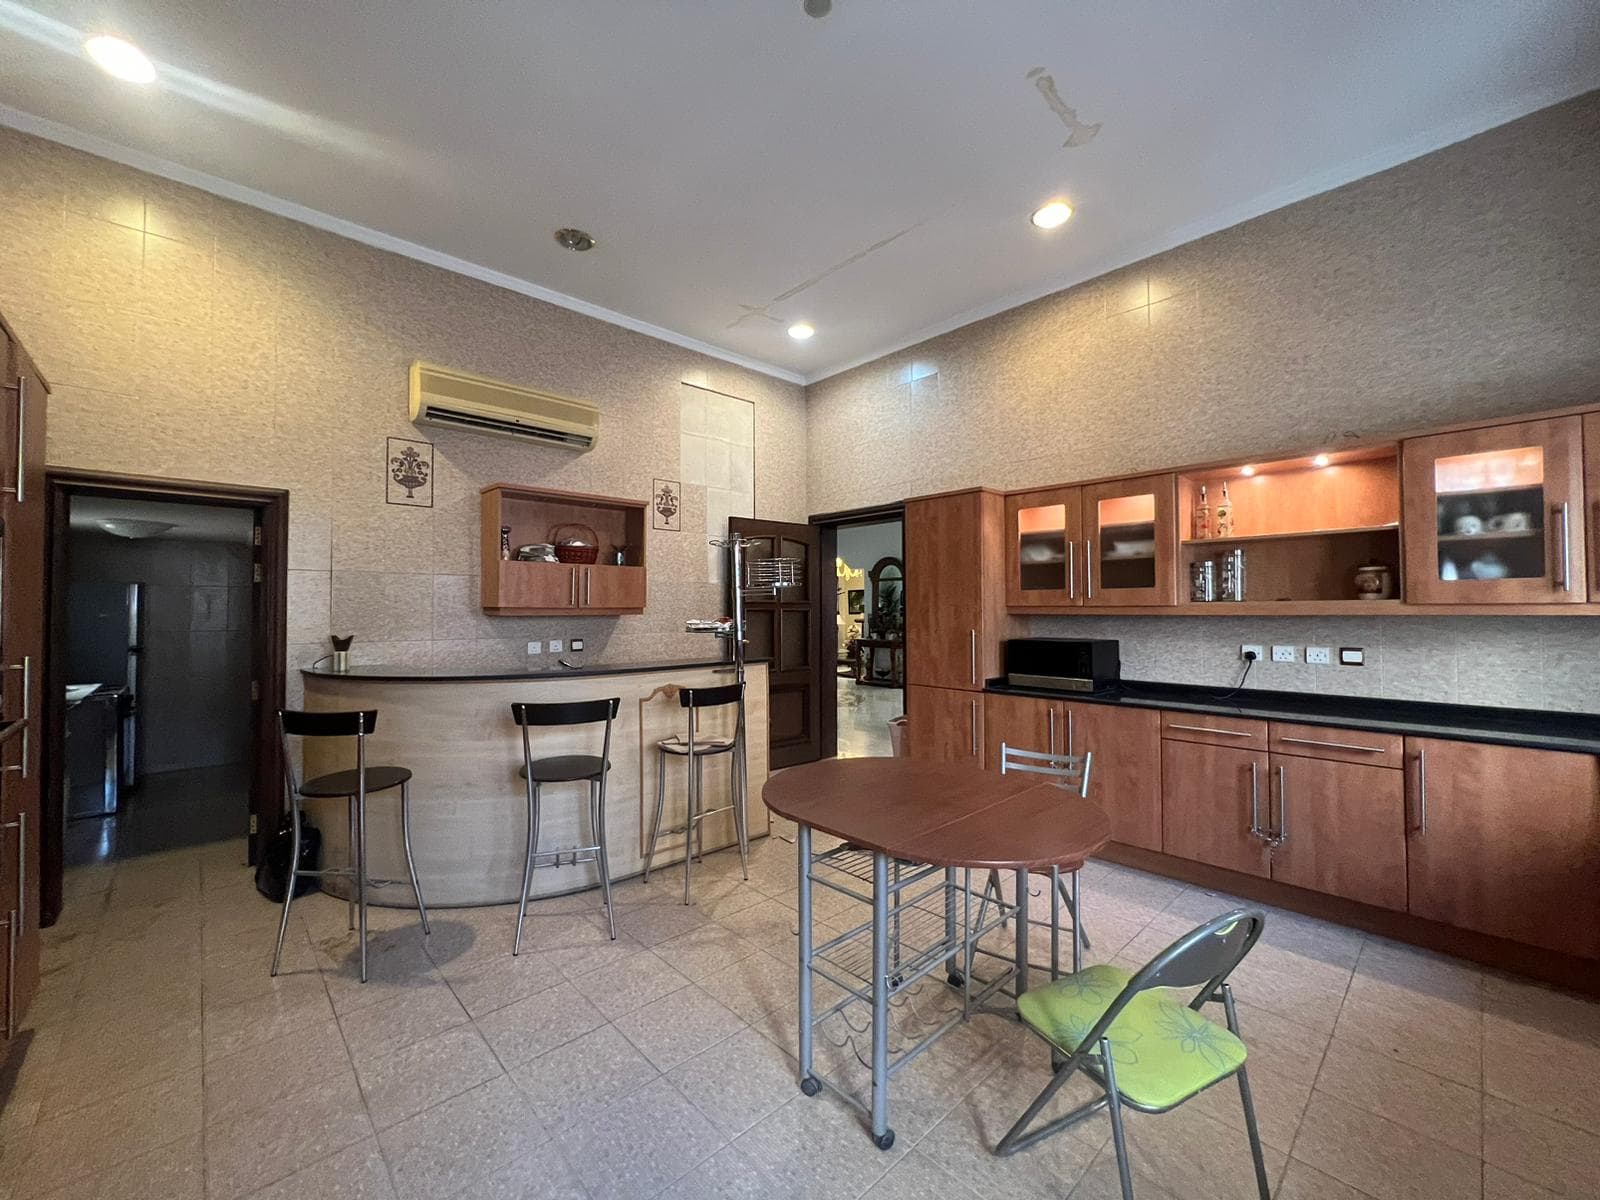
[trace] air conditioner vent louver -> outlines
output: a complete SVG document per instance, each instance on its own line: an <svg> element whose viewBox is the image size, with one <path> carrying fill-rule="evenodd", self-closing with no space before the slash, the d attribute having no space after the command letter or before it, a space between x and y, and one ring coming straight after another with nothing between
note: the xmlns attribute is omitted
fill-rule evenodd
<svg viewBox="0 0 1600 1200"><path fill-rule="evenodd" d="M591 404L420 362L412 364L410 375L410 417L413 422L510 437L582 451L592 448L598 436L600 420L599 408Z"/></svg>

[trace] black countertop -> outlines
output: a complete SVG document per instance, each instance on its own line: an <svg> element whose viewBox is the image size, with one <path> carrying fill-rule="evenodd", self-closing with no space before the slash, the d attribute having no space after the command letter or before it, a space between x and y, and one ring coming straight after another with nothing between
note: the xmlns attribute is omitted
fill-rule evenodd
<svg viewBox="0 0 1600 1200"><path fill-rule="evenodd" d="M722 658L634 662L586 661L581 654L574 656L556 654L547 656L548 661L535 665L464 666L460 665L353 665L346 672L335 672L324 665L301 669L304 676L394 682L455 682L479 680L529 680L556 677L604 676L674 670L726 667L731 671L733 665ZM560 660L566 657L574 665L565 667Z"/></svg>
<svg viewBox="0 0 1600 1200"><path fill-rule="evenodd" d="M1016 687L992 679L985 690L1002 694L1307 723L1348 728L1600 755L1600 715L1245 689L1237 690L1155 682L1125 681L1113 692L1092 695Z"/></svg>

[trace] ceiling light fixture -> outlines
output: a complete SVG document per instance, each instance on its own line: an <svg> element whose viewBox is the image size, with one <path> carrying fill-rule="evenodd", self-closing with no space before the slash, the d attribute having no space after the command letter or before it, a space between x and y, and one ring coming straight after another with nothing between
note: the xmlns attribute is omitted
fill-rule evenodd
<svg viewBox="0 0 1600 1200"><path fill-rule="evenodd" d="M567 227L556 230L554 234L555 240L564 248L578 252L584 252L593 248L597 241L588 233L580 229Z"/></svg>
<svg viewBox="0 0 1600 1200"><path fill-rule="evenodd" d="M1312 460L1313 466L1320 468L1327 467L1330 463L1330 459L1328 455L1324 453L1315 456Z"/></svg>
<svg viewBox="0 0 1600 1200"><path fill-rule="evenodd" d="M1245 477L1252 477L1256 475L1256 468L1251 465L1246 465L1241 468L1241 475Z"/></svg>
<svg viewBox="0 0 1600 1200"><path fill-rule="evenodd" d="M109 74L122 81L140 84L151 83L156 77L155 68L145 54L130 42L112 35L97 35L88 38L84 44L85 51L94 62Z"/></svg>
<svg viewBox="0 0 1600 1200"><path fill-rule="evenodd" d="M1063 201L1055 200L1045 204L1031 214L1031 223L1041 230L1053 230L1066 223L1073 214L1072 206Z"/></svg>
<svg viewBox="0 0 1600 1200"><path fill-rule="evenodd" d="M798 341L804 341L809 339L816 333L815 328L807 321L797 321L789 326L787 331L790 337Z"/></svg>

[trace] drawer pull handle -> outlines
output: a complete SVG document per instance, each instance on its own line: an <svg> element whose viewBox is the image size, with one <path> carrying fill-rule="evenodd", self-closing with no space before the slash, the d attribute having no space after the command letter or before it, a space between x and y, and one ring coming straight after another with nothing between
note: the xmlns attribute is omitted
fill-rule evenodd
<svg viewBox="0 0 1600 1200"><path fill-rule="evenodd" d="M1228 736L1251 738L1256 736L1253 732L1228 729L1222 728L1172 723L1166 727L1170 729L1199 732Z"/></svg>
<svg viewBox="0 0 1600 1200"><path fill-rule="evenodd" d="M1281 736L1278 740L1284 743L1299 745L1312 746L1377 754L1383 754L1387 752L1386 748L1350 743L1285 736Z"/></svg>

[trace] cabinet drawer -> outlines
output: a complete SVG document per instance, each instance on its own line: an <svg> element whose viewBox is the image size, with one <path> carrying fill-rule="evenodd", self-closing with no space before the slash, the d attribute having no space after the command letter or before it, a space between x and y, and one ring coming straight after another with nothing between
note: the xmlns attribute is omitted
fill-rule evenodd
<svg viewBox="0 0 1600 1200"><path fill-rule="evenodd" d="M1399 769L1403 767L1403 740L1401 736L1366 731L1279 722L1269 722L1270 749L1273 753Z"/></svg>
<svg viewBox="0 0 1600 1200"><path fill-rule="evenodd" d="M1164 739L1230 746L1242 749L1263 749L1267 747L1268 723L1264 720L1237 718L1208 714L1162 711L1161 733Z"/></svg>

